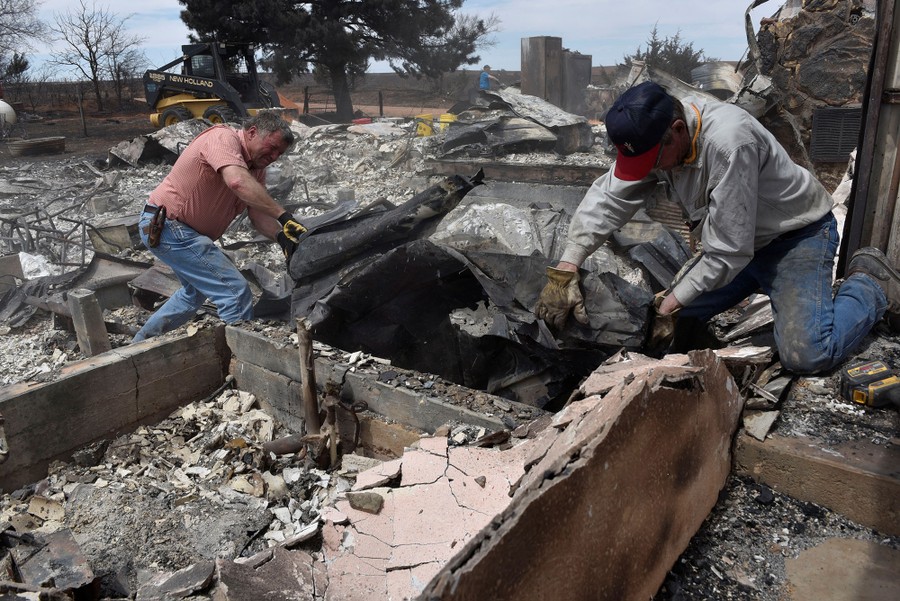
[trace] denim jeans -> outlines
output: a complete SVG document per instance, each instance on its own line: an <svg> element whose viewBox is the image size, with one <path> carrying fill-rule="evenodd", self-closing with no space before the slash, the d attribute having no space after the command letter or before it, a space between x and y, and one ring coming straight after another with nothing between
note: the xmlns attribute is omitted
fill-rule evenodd
<svg viewBox="0 0 900 601"><path fill-rule="evenodd" d="M163 229L159 246L149 249L156 257L170 266L182 285L150 318L135 336L132 342L138 342L174 329L188 322L208 298L216 307L219 317L228 324L252 318L253 297L247 281L220 248L208 237L200 234L188 226L175 220L167 220ZM149 247L144 229L149 224L152 214L143 212L139 222L140 239Z"/></svg>
<svg viewBox="0 0 900 601"><path fill-rule="evenodd" d="M883 317L887 304L885 293L875 280L864 274L855 274L847 278L832 299L833 264L839 238L834 217L830 213L821 219L801 229L784 234L756 252L750 263L726 286L703 294L681 310L680 316L706 320L733 306L760 289L770 297L774 319L774 336L782 366L795 373L808 374L826 371L840 364L854 351L876 323Z"/></svg>

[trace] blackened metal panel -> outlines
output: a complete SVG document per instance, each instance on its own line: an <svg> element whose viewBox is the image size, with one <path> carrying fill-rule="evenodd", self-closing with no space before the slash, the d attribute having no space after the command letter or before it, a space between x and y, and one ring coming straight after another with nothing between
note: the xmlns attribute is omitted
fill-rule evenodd
<svg viewBox="0 0 900 601"><path fill-rule="evenodd" d="M826 107L817 109L813 113L810 157L813 161L826 162L848 162L851 153L858 145L861 124L862 112L861 107Z"/></svg>

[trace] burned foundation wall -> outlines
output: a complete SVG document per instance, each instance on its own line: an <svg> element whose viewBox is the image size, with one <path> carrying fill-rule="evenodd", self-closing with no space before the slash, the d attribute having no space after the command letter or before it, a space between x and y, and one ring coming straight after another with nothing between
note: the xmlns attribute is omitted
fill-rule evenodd
<svg viewBox="0 0 900 601"><path fill-rule="evenodd" d="M7 386L0 391L0 414L4 418L8 458L0 467L0 488L9 491L45 477L48 465L55 460L69 460L73 451L92 442L131 430L143 423L155 423L179 407L205 396L220 386L225 378L229 352L225 344L224 327L197 331L193 336L163 342L149 341L113 350L66 367L55 381L37 385L29 382Z"/></svg>

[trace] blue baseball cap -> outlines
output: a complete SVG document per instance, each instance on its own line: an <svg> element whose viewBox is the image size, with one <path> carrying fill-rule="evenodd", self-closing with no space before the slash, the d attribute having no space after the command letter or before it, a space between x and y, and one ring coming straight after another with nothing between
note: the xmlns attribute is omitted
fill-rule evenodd
<svg viewBox="0 0 900 601"><path fill-rule="evenodd" d="M637 181L647 176L655 165L663 136L670 125L674 114L674 104L671 97L659 84L648 81L628 89L619 96L607 113L605 123L608 136L619 151L615 163L614 175L618 178L627 181Z"/></svg>

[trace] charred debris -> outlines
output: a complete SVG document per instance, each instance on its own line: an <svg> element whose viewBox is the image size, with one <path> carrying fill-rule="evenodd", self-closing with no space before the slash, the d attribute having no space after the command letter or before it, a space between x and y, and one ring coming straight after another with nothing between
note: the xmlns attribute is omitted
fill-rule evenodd
<svg viewBox="0 0 900 601"><path fill-rule="evenodd" d="M0 515L6 577L0 588L9 598L265 599L374 598L391 592L451 599L456 592L488 586L492 568L516 560L517 536L545 520L546 491L581 486L573 476L620 447L616 431L597 421L598 396L621 398L617 424L671 424L693 413L645 415L638 384L655 381L672 402L702 397L718 437L700 497L685 497L676 541L653 571L656 599L676 599L678 591L727 589L763 597L784 583L784 559L742 556L735 543L713 562L712 585L694 570L709 560L693 546L673 571L667 571L712 508L731 466L727 448L740 419L745 434L762 442L775 429L794 436L831 428L839 439L888 441L897 425L893 415L870 415L840 401L834 378L794 379L773 359L768 304L762 295L724 315L695 341L697 347L719 349L655 361L642 355L652 294L665 288L691 251L676 211L661 198L588 260L584 280L592 323L583 327L571 323L556 337L531 313L547 265L557 254L586 181L549 186L533 181L562 164L594 175L612 164L602 126L511 88L481 95L423 137L420 119L389 119L355 125L294 125L301 142L270 170L269 189L310 226L290 264L238 219L222 242L255 287L259 323L246 329L301 352L301 362L330 361L384 386L458 403L493 420L477 425L460 420L441 425L423 435L386 420L399 453L360 438L372 408L321 381L321 410L308 411L310 370L305 371L301 431L289 428L229 374L220 388L151 424L93 442L48 468L48 477L4 495ZM121 143L102 161L20 159L15 168L0 167L0 321L5 339L36 331L37 318L49 311L58 329L21 351L4 352L5 384L54 381L67 363L127 346L145 313L179 286L164 266L152 264L136 237L137 212L181 148L209 123L197 120ZM734 517L717 508L697 539L709 547L737 532ZM485 164L513 166L532 176L519 183L493 180ZM802 521L844 524L812 504L798 508ZM896 341L880 331L869 352L896 353ZM690 481L700 458L667 470ZM743 479L728 486L744 495L766 495ZM180 335L215 326L203 314ZM660 432L634 430L630 439L652 441ZM640 66L628 77L666 77ZM578 522L560 522L561 533L583 530ZM644 592L638 577L619 592ZM544 532L539 540L555 550L554 536Z"/></svg>

